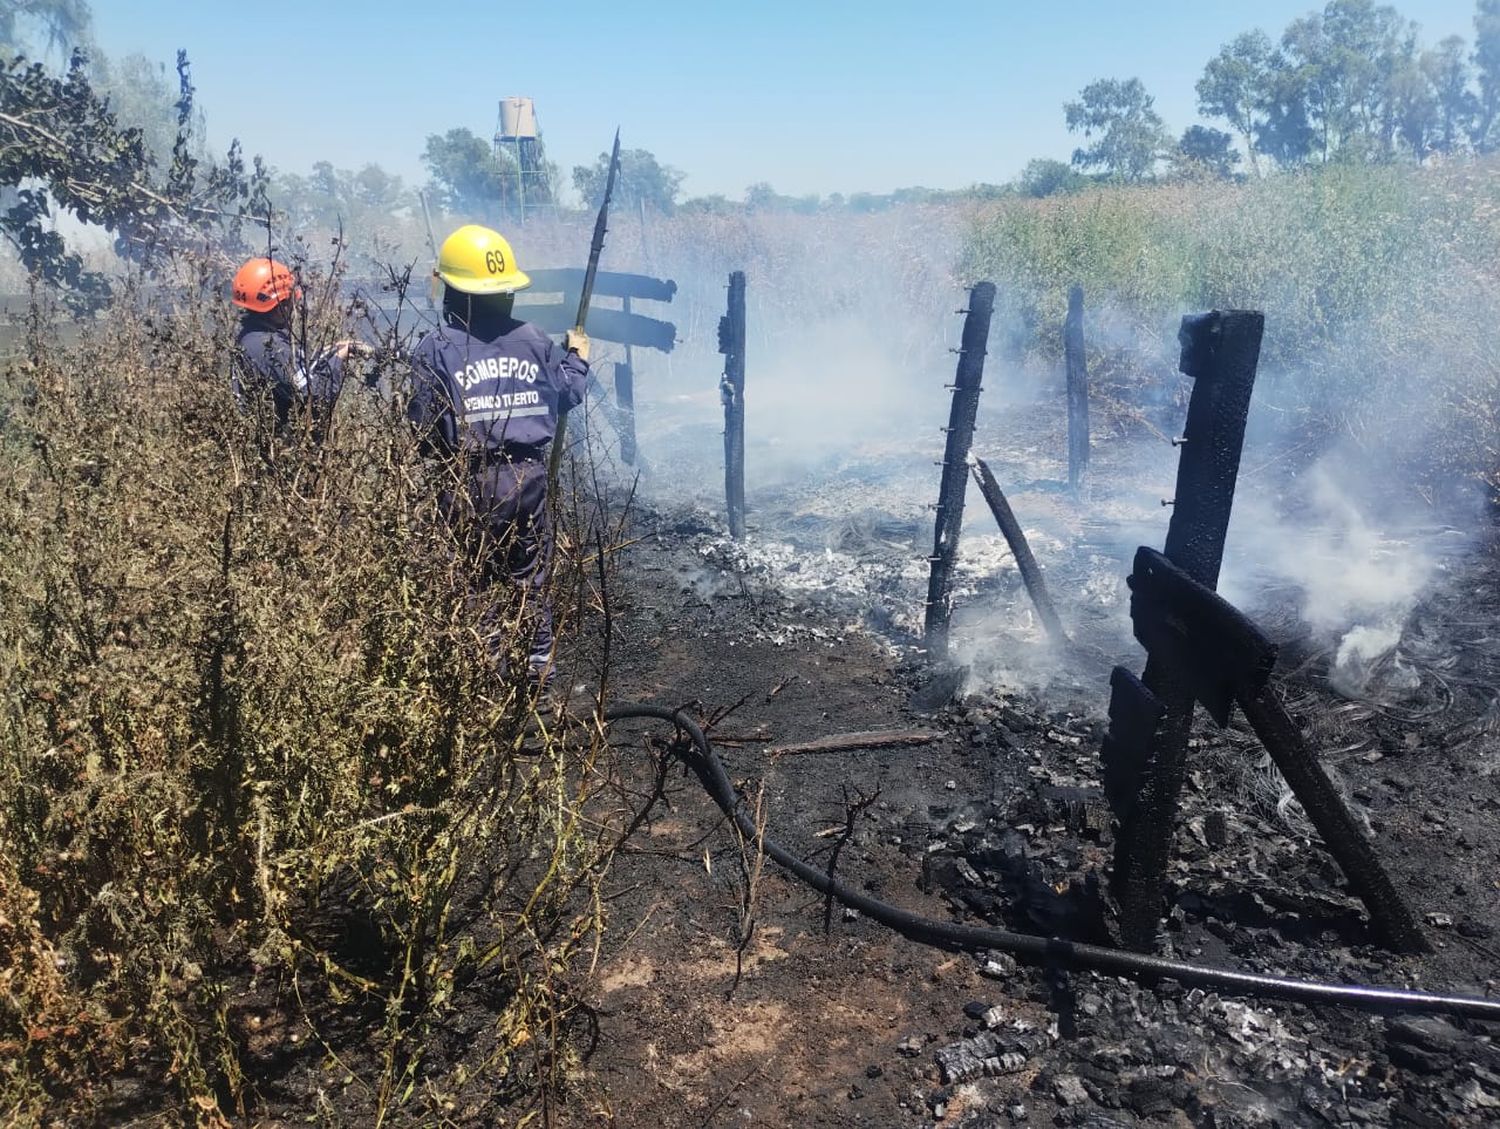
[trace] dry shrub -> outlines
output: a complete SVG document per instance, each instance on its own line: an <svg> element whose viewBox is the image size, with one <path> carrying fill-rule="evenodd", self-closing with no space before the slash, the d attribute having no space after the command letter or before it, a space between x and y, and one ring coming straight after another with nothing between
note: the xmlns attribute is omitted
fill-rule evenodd
<svg viewBox="0 0 1500 1129"><path fill-rule="evenodd" d="M262 1083L287 1084L300 1069L316 1088L344 1086L340 1118L432 1122L465 1101L476 1110L555 1081L566 1052L570 964L600 925L595 885L606 850L582 817L603 743L597 727L562 723L527 691L523 662L492 663L487 631L524 650L526 610L510 586L474 592L471 563L435 509L441 475L416 460L398 405L348 386L325 445L236 412L226 385L231 316L219 299L126 296L70 347L37 315L0 385L0 1054L0 1111L10 1123L101 1120L158 1108L207 1126L256 1108ZM469 1014L464 1045L434 1053L433 1033ZM579 565L563 560L561 588L580 591ZM580 605L563 600L562 628ZM573 530L572 544L604 541Z"/></svg>

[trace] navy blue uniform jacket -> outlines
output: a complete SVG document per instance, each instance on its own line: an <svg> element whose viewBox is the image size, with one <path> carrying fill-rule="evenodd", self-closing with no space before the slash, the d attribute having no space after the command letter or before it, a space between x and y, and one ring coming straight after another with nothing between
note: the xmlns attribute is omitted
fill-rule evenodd
<svg viewBox="0 0 1500 1129"><path fill-rule="evenodd" d="M319 408L331 405L337 398L344 379L344 366L337 354L329 351L309 359L295 347L289 331L256 314L248 314L243 319L237 338L232 377L233 392L241 407L248 409L253 398L269 392L279 423L285 426L297 405L310 402Z"/></svg>
<svg viewBox="0 0 1500 1129"><path fill-rule="evenodd" d="M587 388L589 366L575 353L565 353L534 325L509 318L495 326L478 326L473 333L450 323L426 335L415 348L411 357L413 384L409 415L427 449L445 455L503 456L512 460L540 459L555 436L560 408L574 408L582 402Z"/></svg>

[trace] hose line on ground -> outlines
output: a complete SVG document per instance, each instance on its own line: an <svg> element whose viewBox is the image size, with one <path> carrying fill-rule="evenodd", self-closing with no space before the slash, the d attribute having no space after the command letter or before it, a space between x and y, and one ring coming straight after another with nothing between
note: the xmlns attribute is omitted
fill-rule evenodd
<svg viewBox="0 0 1500 1129"><path fill-rule="evenodd" d="M719 808L734 821L741 834L787 871L814 888L912 940L952 949L1006 951L1036 964L1063 966L1140 979L1168 978L1185 985L1211 987L1248 995L1272 997L1306 1003L1331 1004L1389 1012L1444 1014L1500 1022L1500 999L1444 995L1394 988L1323 983L1225 969L1054 938L936 921L898 908L847 887L768 838L744 812L734 785L699 724L680 710L643 704L607 707L604 720L653 719L671 723L689 736L697 752L686 760Z"/></svg>

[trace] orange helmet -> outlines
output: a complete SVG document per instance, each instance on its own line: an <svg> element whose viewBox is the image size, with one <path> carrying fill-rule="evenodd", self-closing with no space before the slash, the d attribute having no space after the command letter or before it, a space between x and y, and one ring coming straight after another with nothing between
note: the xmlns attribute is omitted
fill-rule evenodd
<svg viewBox="0 0 1500 1129"><path fill-rule="evenodd" d="M268 313L285 300L302 297L291 268L276 260L265 257L250 259L240 267L232 282L232 300L235 305L255 312Z"/></svg>

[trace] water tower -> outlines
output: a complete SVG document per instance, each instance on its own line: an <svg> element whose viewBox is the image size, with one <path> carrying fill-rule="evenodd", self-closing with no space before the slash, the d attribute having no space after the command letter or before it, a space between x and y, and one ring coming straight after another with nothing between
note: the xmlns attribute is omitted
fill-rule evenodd
<svg viewBox="0 0 1500 1129"><path fill-rule="evenodd" d="M499 101L499 118L493 144L498 158L503 150L513 156L517 178L517 220L523 224L527 210L550 205L552 201L551 187L542 156L539 130L533 101L530 97L510 96Z"/></svg>

